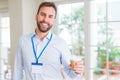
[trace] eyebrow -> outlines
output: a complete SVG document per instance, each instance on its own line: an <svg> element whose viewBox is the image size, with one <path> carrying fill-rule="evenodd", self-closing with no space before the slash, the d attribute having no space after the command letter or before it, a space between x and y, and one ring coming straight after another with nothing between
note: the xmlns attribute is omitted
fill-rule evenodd
<svg viewBox="0 0 120 80"><path fill-rule="evenodd" d="M44 12L40 12L40 14L45 15L47 14ZM55 15L51 14L47 16L52 17Z"/></svg>

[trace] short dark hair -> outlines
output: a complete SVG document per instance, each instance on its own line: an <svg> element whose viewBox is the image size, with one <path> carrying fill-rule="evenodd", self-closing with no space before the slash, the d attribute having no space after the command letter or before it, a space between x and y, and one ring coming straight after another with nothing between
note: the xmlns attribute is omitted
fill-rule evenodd
<svg viewBox="0 0 120 80"><path fill-rule="evenodd" d="M49 7L53 7L55 11L55 18L57 14L57 8L54 2L42 2L39 6L37 13L38 15L41 7L46 7L44 6Z"/></svg>

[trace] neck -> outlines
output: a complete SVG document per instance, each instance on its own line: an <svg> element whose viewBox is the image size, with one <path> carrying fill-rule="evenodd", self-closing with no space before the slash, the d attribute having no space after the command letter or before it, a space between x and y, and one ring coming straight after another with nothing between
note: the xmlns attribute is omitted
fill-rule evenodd
<svg viewBox="0 0 120 80"><path fill-rule="evenodd" d="M36 32L37 36L41 39L39 40L42 40L47 36L48 32L42 33L44 32L41 32L37 29L36 28Z"/></svg>

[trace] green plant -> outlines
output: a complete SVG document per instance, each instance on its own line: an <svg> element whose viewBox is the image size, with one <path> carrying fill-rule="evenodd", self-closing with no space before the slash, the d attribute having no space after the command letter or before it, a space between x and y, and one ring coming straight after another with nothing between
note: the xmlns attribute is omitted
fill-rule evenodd
<svg viewBox="0 0 120 80"><path fill-rule="evenodd" d="M63 17L61 19L61 24L65 25L65 27L64 28L60 28L60 32L63 32L61 31L65 28L69 33L71 37L71 41L72 40L70 45L72 46L70 50L76 55L82 55L83 53L83 49L84 35L84 24L83 26L84 22L84 7L82 4L82 6L74 8L70 14L71 15L63 15Z"/></svg>
<svg viewBox="0 0 120 80"><path fill-rule="evenodd" d="M113 32L111 28L109 26L108 29L105 25L101 25L103 26L99 26L102 28L99 30L99 34L104 35L102 36L106 35L107 37L104 39L98 42L97 49L96 53L97 52L98 53L97 58L97 62L98 60L97 65L96 67L99 68L107 68L112 69L114 66L114 68L118 66L118 65L114 63L118 63L116 62L119 61L120 57L120 48L116 47L115 46L115 42L116 42L113 36L113 33L111 32ZM100 75L101 71L95 71L95 74L98 74L99 73Z"/></svg>

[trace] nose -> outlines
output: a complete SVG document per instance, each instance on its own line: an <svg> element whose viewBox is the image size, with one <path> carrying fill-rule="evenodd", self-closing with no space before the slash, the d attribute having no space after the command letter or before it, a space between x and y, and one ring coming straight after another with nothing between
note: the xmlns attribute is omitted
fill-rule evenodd
<svg viewBox="0 0 120 80"><path fill-rule="evenodd" d="M49 19L46 15L44 18L44 22L48 22Z"/></svg>

